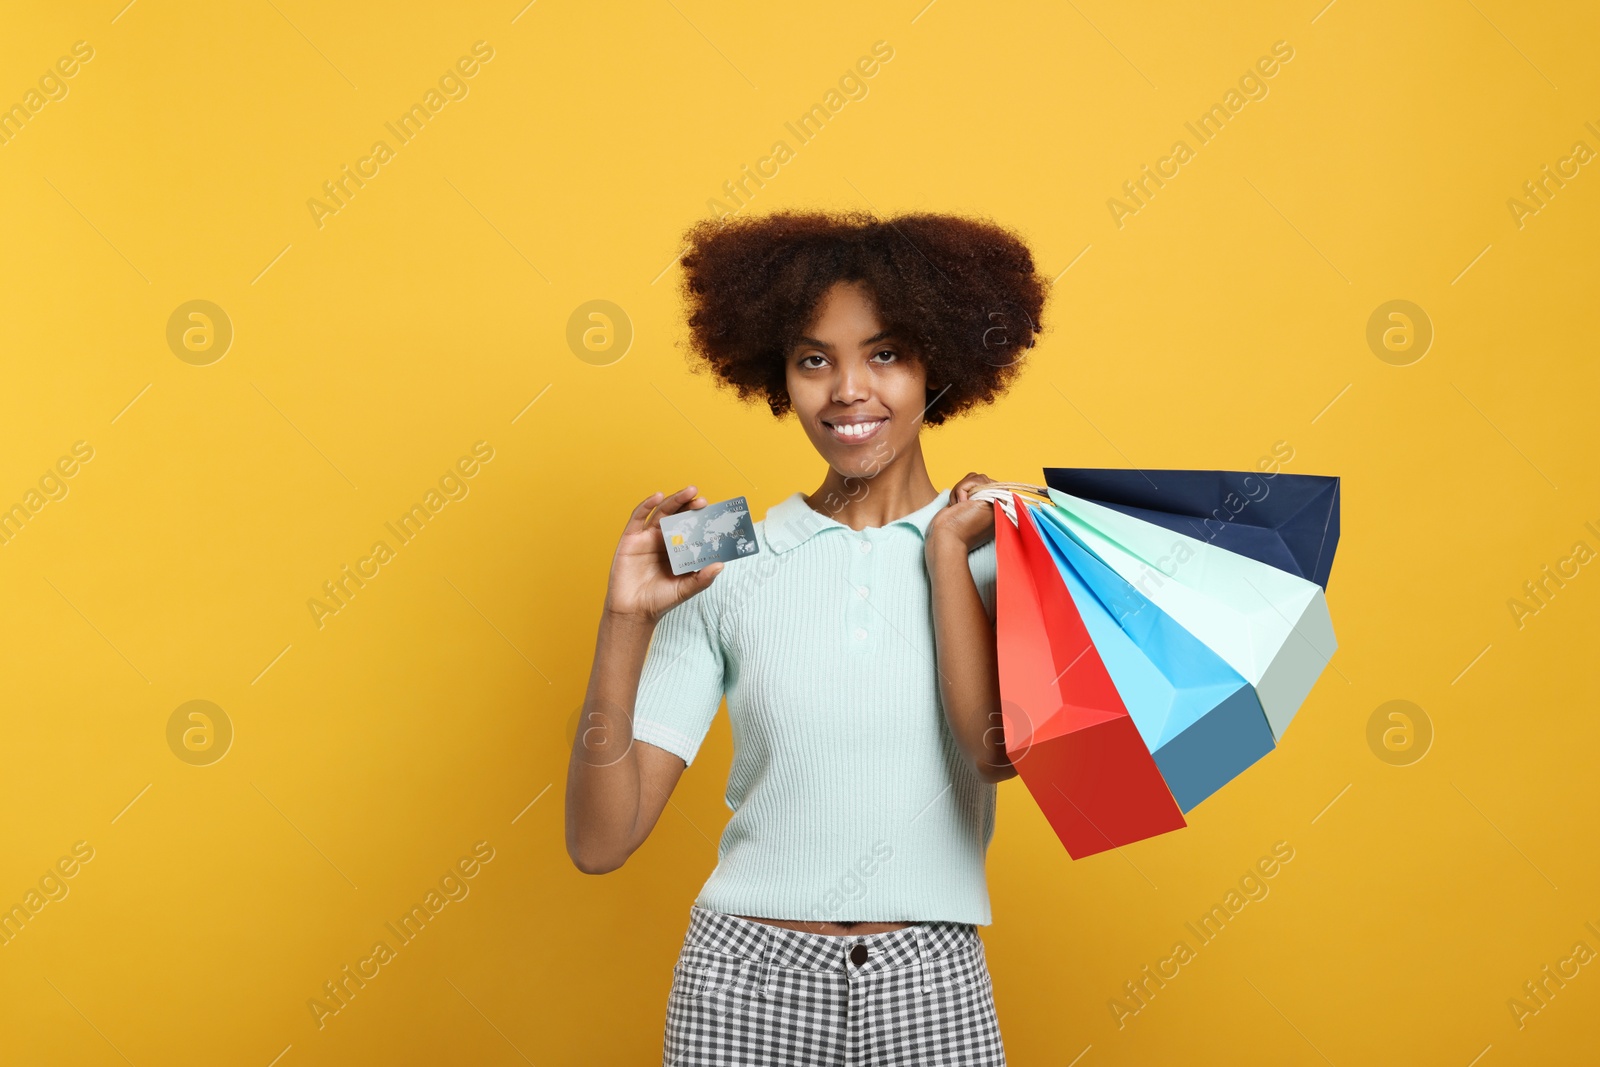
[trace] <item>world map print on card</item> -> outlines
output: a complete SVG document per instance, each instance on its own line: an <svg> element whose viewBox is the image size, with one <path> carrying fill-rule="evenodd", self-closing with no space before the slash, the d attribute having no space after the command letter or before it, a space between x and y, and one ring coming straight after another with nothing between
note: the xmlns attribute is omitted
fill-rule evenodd
<svg viewBox="0 0 1600 1067"><path fill-rule="evenodd" d="M663 516L660 525L674 575L700 570L713 562L732 560L756 554L759 550L746 498L741 496L694 510Z"/></svg>

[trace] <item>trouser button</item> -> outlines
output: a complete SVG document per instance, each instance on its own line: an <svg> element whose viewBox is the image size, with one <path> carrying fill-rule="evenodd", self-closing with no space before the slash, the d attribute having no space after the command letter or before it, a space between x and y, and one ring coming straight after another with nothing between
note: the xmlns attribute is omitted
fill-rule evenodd
<svg viewBox="0 0 1600 1067"><path fill-rule="evenodd" d="M868 958L869 952L866 946L861 944L856 944L852 949L850 953L851 960L858 966L864 965Z"/></svg>

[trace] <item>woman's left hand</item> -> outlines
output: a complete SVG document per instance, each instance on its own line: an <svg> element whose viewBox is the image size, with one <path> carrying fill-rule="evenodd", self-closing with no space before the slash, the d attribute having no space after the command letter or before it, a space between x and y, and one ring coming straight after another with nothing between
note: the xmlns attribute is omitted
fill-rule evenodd
<svg viewBox="0 0 1600 1067"><path fill-rule="evenodd" d="M952 488L947 505L935 514L930 523L928 537L930 548L935 542L954 538L970 551L992 539L994 527L994 505L988 501L968 499L970 493L993 480L986 475L974 472L967 475Z"/></svg>

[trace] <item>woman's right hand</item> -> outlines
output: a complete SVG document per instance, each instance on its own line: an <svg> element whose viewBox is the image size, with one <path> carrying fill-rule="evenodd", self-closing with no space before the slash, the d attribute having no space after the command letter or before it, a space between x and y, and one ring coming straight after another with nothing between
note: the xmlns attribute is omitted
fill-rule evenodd
<svg viewBox="0 0 1600 1067"><path fill-rule="evenodd" d="M667 498L657 491L636 506L625 527L614 556L604 609L612 615L636 618L654 624L668 610L707 587L724 566L723 562L715 562L696 572L674 576L660 526L661 517L686 509L697 510L708 505L706 499L695 495L697 487L690 485Z"/></svg>

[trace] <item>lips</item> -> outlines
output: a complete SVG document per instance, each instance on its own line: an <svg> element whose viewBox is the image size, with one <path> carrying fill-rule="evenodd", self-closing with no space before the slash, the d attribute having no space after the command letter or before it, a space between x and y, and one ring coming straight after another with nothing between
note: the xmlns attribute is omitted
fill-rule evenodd
<svg viewBox="0 0 1600 1067"><path fill-rule="evenodd" d="M838 441L851 444L865 442L876 436L888 421L886 417L877 419L847 422L825 423L833 437Z"/></svg>

